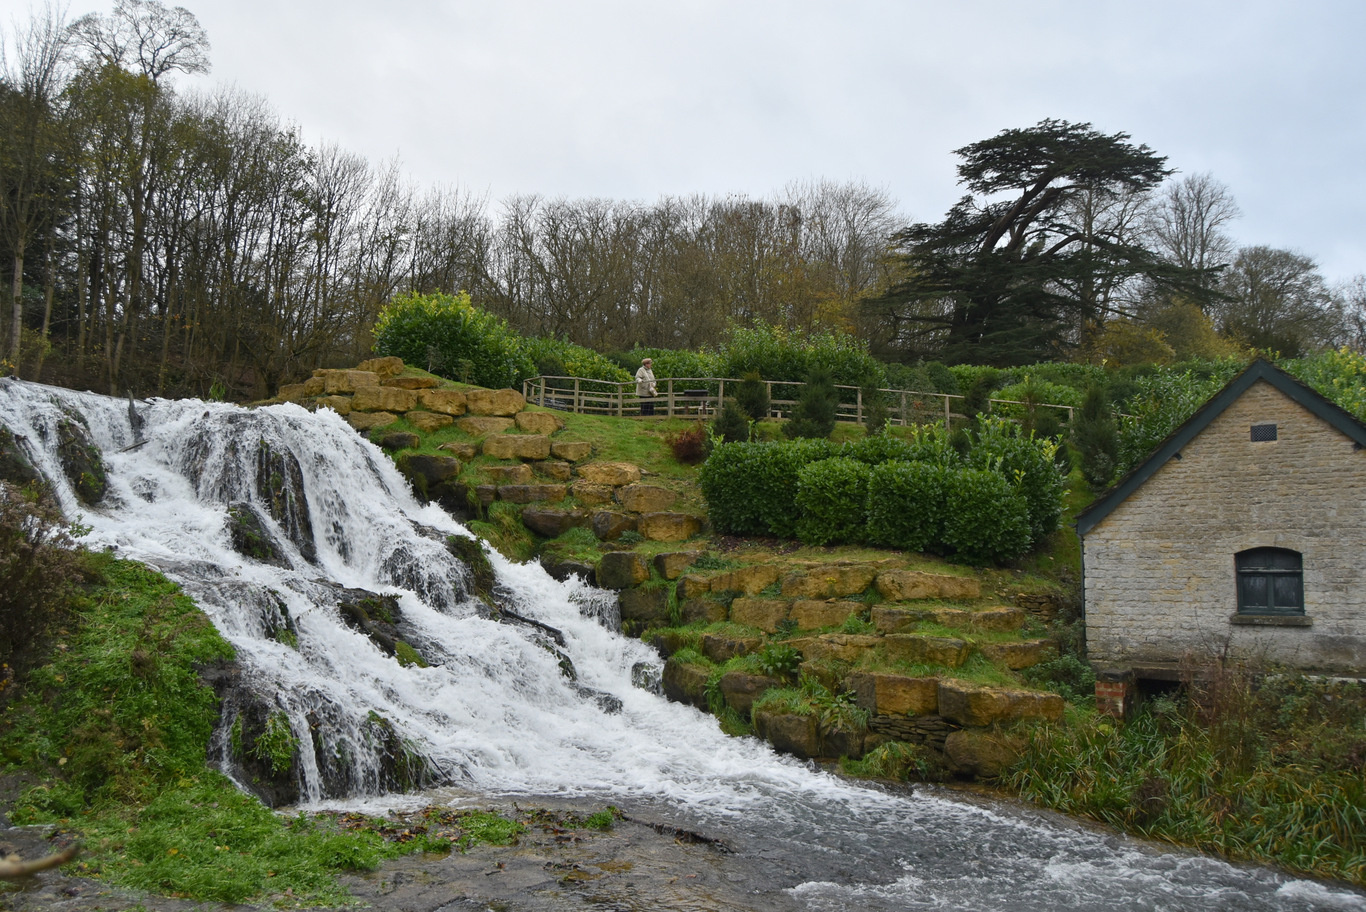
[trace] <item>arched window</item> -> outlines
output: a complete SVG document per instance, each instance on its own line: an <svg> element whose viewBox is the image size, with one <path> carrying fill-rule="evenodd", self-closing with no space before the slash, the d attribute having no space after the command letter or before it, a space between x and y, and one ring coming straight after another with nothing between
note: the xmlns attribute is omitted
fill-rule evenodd
<svg viewBox="0 0 1366 912"><path fill-rule="evenodd" d="M1262 615L1304 615L1302 555L1294 550L1267 547L1247 550L1236 554L1238 613Z"/></svg>

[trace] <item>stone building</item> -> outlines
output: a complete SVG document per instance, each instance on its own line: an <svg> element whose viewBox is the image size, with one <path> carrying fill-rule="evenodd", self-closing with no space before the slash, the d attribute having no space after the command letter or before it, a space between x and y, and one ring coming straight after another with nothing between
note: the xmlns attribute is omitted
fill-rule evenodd
<svg viewBox="0 0 1366 912"><path fill-rule="evenodd" d="M1332 675L1366 676L1366 451L1366 425L1271 363L1259 359L1234 379L1162 443L1153 454L1083 512L1075 522L1082 544L1087 651L1098 674L1097 699L1102 709L1122 713L1137 679L1177 680L1183 668L1224 656L1259 667L1281 667Z"/></svg>

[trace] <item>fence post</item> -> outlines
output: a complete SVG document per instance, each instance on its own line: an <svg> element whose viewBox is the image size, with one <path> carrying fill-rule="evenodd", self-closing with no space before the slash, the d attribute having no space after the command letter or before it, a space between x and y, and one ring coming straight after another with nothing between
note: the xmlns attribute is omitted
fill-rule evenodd
<svg viewBox="0 0 1366 912"><path fill-rule="evenodd" d="M670 419L674 417L675 403L674 378L671 377L667 379L668 390L667 388L667 415Z"/></svg>
<svg viewBox="0 0 1366 912"><path fill-rule="evenodd" d="M863 424L863 413L862 390L861 388L856 391L856 419L855 423Z"/></svg>
<svg viewBox="0 0 1366 912"><path fill-rule="evenodd" d="M618 382L617 397L617 417L624 417L624 400L625 396L624 391L624 387L622 383Z"/></svg>
<svg viewBox="0 0 1366 912"><path fill-rule="evenodd" d="M945 427L946 431L951 430L951 419L950 396L949 394L944 394Z"/></svg>

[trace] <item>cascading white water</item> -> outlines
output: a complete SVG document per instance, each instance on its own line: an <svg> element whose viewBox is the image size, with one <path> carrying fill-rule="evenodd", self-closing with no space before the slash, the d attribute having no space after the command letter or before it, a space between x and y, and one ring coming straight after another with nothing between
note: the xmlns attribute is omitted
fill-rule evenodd
<svg viewBox="0 0 1366 912"><path fill-rule="evenodd" d="M632 666L659 662L652 650L599 622L606 595L582 583L559 584L534 565L514 565L493 554L500 600L513 612L561 631L579 680L570 681L537 629L496 622L469 592L468 571L445 546L444 536L469 534L441 509L419 504L387 458L333 414L284 405L254 410L192 400L139 402L140 436L123 401L10 380L0 382L0 418L53 487L68 516L92 529L85 542L152 565L180 583L232 643L253 689L286 714L302 746L298 768L303 801L363 804L384 784L367 721L377 714L428 763L435 778L475 795L589 796L642 808L741 842L791 876L792 896L811 909L1366 909L1366 898L1357 892L1183 853L1166 853L1027 813L961 803L943 795L894 795L854 785L774 754L756 740L727 738L709 717L631 685ZM407 632L432 667L405 666L343 621L337 609L338 586L397 595ZM96 507L83 506L62 473L57 426L75 415L87 426L108 470L108 493ZM250 503L280 547L284 567L243 557L231 547L229 509ZM317 759L345 754L354 766L342 789ZM281 613L295 626L297 649L270 634ZM602 693L618 698L621 710L610 712Z"/></svg>

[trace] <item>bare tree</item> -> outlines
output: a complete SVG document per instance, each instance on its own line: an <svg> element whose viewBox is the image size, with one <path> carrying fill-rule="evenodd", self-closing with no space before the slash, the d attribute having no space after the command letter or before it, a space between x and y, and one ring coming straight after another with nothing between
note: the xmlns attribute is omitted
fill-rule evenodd
<svg viewBox="0 0 1366 912"><path fill-rule="evenodd" d="M1291 251L1262 246L1243 247L1222 279L1221 290L1227 298L1217 304L1216 318L1220 332L1254 348L1276 352L1287 357L1296 357L1334 341L1339 331L1339 319L1331 297L1314 261L1310 258Z"/></svg>
<svg viewBox="0 0 1366 912"><path fill-rule="evenodd" d="M1148 229L1155 249L1176 265L1204 274L1203 284L1205 288L1214 288L1219 282L1212 271L1231 263L1235 252L1233 241L1223 228L1242 214L1228 188L1206 172L1186 176L1180 180L1168 183L1160 197L1148 212Z"/></svg>
<svg viewBox="0 0 1366 912"><path fill-rule="evenodd" d="M208 53L210 46L206 33L194 15L183 7L167 7L156 0L116 0L113 16L105 17L93 12L78 19L71 26L72 33L95 57L101 65L110 65L137 73L157 82L167 73L176 70L189 74L206 73L210 68Z"/></svg>

